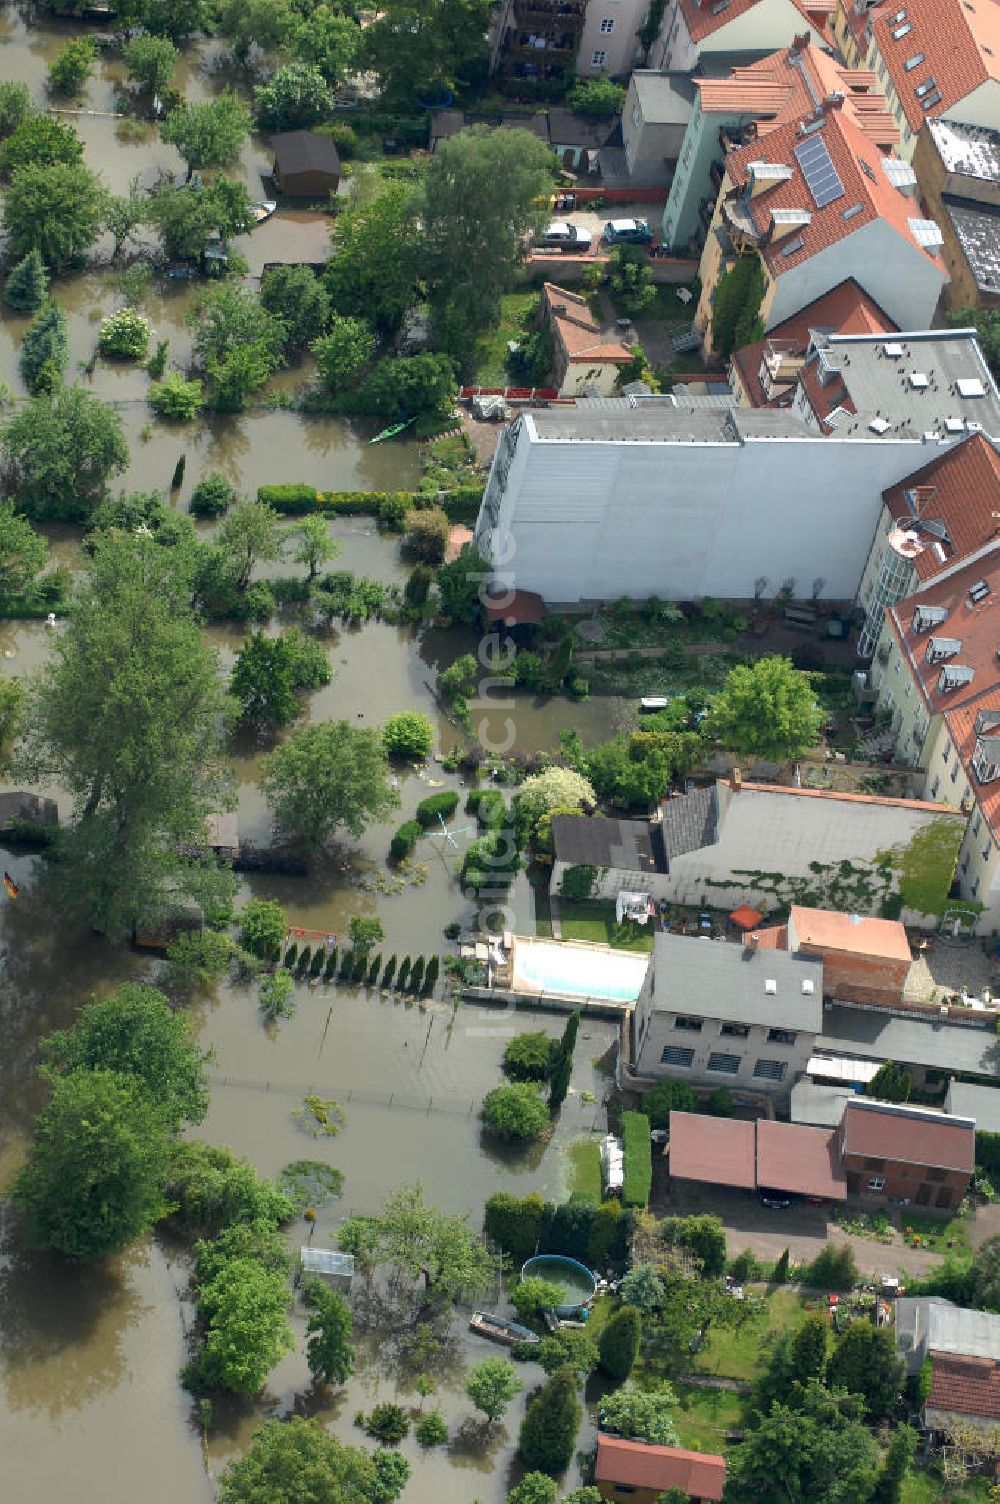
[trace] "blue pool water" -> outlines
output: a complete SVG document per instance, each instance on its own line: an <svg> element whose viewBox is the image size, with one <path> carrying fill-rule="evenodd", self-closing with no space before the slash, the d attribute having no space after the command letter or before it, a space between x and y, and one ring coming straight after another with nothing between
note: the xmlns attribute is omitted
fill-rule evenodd
<svg viewBox="0 0 1000 1504"><path fill-rule="evenodd" d="M617 951L607 951L558 942L525 940L518 936L515 945L513 985L515 990L530 992L553 992L573 996L603 998L624 1003L635 1001L639 994L649 960L649 956Z"/></svg>

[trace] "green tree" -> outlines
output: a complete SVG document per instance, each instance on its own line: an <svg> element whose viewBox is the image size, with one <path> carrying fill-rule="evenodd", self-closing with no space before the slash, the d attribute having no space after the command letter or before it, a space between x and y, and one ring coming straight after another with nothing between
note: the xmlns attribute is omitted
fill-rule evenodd
<svg viewBox="0 0 1000 1504"><path fill-rule="evenodd" d="M419 712L402 712L387 719L382 731L383 743L388 757L412 761L423 761L429 756L434 744L435 736L433 724L427 716Z"/></svg>
<svg viewBox="0 0 1000 1504"><path fill-rule="evenodd" d="M885 1101L904 1103L909 1101L912 1087L911 1073L891 1060L881 1065L864 1090L864 1095Z"/></svg>
<svg viewBox="0 0 1000 1504"><path fill-rule="evenodd" d="M61 307L53 302L46 302L36 314L24 336L19 357L19 369L25 385L32 394L51 393L60 385L69 355L66 317Z"/></svg>
<svg viewBox="0 0 1000 1504"><path fill-rule="evenodd" d="M263 52L271 52L281 47L293 30L295 18L287 0L220 0L216 10L216 25L219 34L230 41L235 59L242 68L247 66L251 50L255 45Z"/></svg>
<svg viewBox="0 0 1000 1504"><path fill-rule="evenodd" d="M410 1472L407 1462L397 1454L390 1459L384 1453L376 1454L338 1442L318 1421L293 1415L287 1421L269 1420L254 1434L249 1450L228 1465L220 1478L219 1504L306 1504L307 1497L325 1504L390 1504L398 1497Z"/></svg>
<svg viewBox="0 0 1000 1504"><path fill-rule="evenodd" d="M490 9L485 0L394 0L390 0L363 36L363 62L378 74L384 95L391 103L409 105L427 96L438 97L445 91L461 93L466 86L485 77L488 61L485 39Z"/></svg>
<svg viewBox="0 0 1000 1504"><path fill-rule="evenodd" d="M12 1197L27 1215L30 1236L36 1244L72 1259L95 1260L120 1251L150 1228L168 1209L161 1191L169 1155L169 1130L159 1105L149 1098L136 1080L107 1070L79 1069L55 1080L50 1102L35 1121L29 1158L14 1182Z"/></svg>
<svg viewBox="0 0 1000 1504"><path fill-rule="evenodd" d="M553 766L530 776L521 784L515 799L516 816L518 828L526 837L534 834L543 816L557 810L562 812L596 807L598 802L596 793L591 783L581 774L569 768Z"/></svg>
<svg viewBox="0 0 1000 1504"><path fill-rule="evenodd" d="M654 1265L650 1263L639 1263L630 1268L620 1282L619 1293L623 1303L636 1307L643 1319L647 1319L656 1313L662 1304L666 1293L666 1288Z"/></svg>
<svg viewBox="0 0 1000 1504"><path fill-rule="evenodd" d="M0 507L0 600L9 602L28 593L46 562L48 554L48 541L33 530L29 522L15 511L10 503L2 503Z"/></svg>
<svg viewBox="0 0 1000 1504"><path fill-rule="evenodd" d="M0 140L7 138L27 119L37 112L29 88L25 83L8 80L0 81Z"/></svg>
<svg viewBox="0 0 1000 1504"><path fill-rule="evenodd" d="M323 275L334 307L339 314L370 321L385 334L394 331L415 299L423 263L423 239L412 189L403 184L391 184L372 196L355 194L349 206L337 214L332 233L331 253Z"/></svg>
<svg viewBox="0 0 1000 1504"><path fill-rule="evenodd" d="M758 339L764 330L759 312L764 292L764 278L760 260L756 255L737 258L735 265L719 277L712 306L711 325L712 342L716 355L726 360L733 351Z"/></svg>
<svg viewBox="0 0 1000 1504"><path fill-rule="evenodd" d="M256 1216L247 1221L235 1221L222 1228L217 1237L198 1241L195 1246L194 1276L198 1285L211 1283L227 1265L237 1259L252 1260L271 1272L286 1277L291 1271L292 1263L286 1240L273 1219L265 1216Z"/></svg>
<svg viewBox="0 0 1000 1504"><path fill-rule="evenodd" d="M482 1412L491 1426L503 1415L507 1407L521 1390L523 1386L512 1364L504 1358L488 1358L471 1368L466 1383L466 1393L476 1409Z"/></svg>
<svg viewBox="0 0 1000 1504"><path fill-rule="evenodd" d="M295 1011L294 979L291 973L283 967L279 967L273 972L267 974L260 979L258 990L260 1008L266 1020L272 1021L293 1016Z"/></svg>
<svg viewBox="0 0 1000 1504"><path fill-rule="evenodd" d="M791 1339L790 1348L791 1376L794 1381L804 1385L812 1380L821 1380L825 1369L829 1326L825 1314L813 1313L807 1317Z"/></svg>
<svg viewBox="0 0 1000 1504"><path fill-rule="evenodd" d="M608 78L578 79L568 93L569 107L578 113L595 117L610 117L620 113L625 100L625 89Z"/></svg>
<svg viewBox="0 0 1000 1504"><path fill-rule="evenodd" d="M601 1419L604 1427L622 1437L654 1445L674 1446L679 1445L674 1416L678 1402L676 1393L668 1383L663 1382L649 1389L639 1389L630 1381L603 1398L601 1409Z"/></svg>
<svg viewBox="0 0 1000 1504"><path fill-rule="evenodd" d="M70 40L58 52L49 67L49 81L54 90L65 95L74 96L80 93L91 74L96 57L96 47L92 38L86 36Z"/></svg>
<svg viewBox="0 0 1000 1504"><path fill-rule="evenodd" d="M330 315L330 298L323 283L308 266L287 265L275 267L266 273L261 283L260 302L266 312L282 322L285 328L285 350L287 355L298 355L323 333L328 324Z"/></svg>
<svg viewBox="0 0 1000 1504"><path fill-rule="evenodd" d="M226 89L212 100L198 104L185 104L172 111L160 126L163 141L175 146L187 165L187 181L191 179L195 171L229 166L238 158L248 137L251 115L234 90Z"/></svg>
<svg viewBox="0 0 1000 1504"><path fill-rule="evenodd" d="M959 327L976 329L982 351L995 380L1000 381L1000 311L996 308L977 308L968 306L948 314L948 322Z"/></svg>
<svg viewBox="0 0 1000 1504"><path fill-rule="evenodd" d="M720 693L713 700L706 725L706 732L721 744L744 756L766 758L777 761L800 756L818 737L823 718L808 674L795 669L790 659L776 656L766 656L749 665L740 665L731 670Z"/></svg>
<svg viewBox="0 0 1000 1504"><path fill-rule="evenodd" d="M238 491L220 472L210 472L197 483L191 494L190 509L193 515L214 518L224 515L238 499Z"/></svg>
<svg viewBox="0 0 1000 1504"><path fill-rule="evenodd" d="M451 620L473 626L479 618L481 588L491 579L491 572L485 567L482 559L470 545L466 545L456 559L440 566L436 572L440 612ZM476 676L476 662L472 657L472 681ZM472 655L464 655L462 662Z"/></svg>
<svg viewBox="0 0 1000 1504"><path fill-rule="evenodd" d="M194 327L193 350L197 363L207 378L210 404L224 411L241 411L249 395L258 390L282 363L285 338L285 325L264 309L258 296L249 290L233 283L223 283L212 288L203 295L192 315Z"/></svg>
<svg viewBox="0 0 1000 1504"><path fill-rule="evenodd" d="M312 514L304 519L293 535L298 541L294 556L295 562L305 564L308 571L307 578L310 583L315 579L321 565L335 558L340 553L340 544L331 536L328 519L318 514Z"/></svg>
<svg viewBox="0 0 1000 1504"><path fill-rule="evenodd" d="M556 1504L558 1491L554 1480L543 1473L532 1472L525 1475L520 1482L507 1494L507 1504Z"/></svg>
<svg viewBox="0 0 1000 1504"><path fill-rule="evenodd" d="M231 510L220 527L218 535L218 545L231 560L235 587L242 592L248 587L254 568L258 563L275 561L280 558L285 540L278 513L265 503L244 498Z"/></svg>
<svg viewBox="0 0 1000 1504"><path fill-rule="evenodd" d="M693 1088L685 1081L663 1080L656 1083L644 1096L642 1102L642 1109L649 1118L652 1127L658 1129L669 1128L669 1115L671 1111L698 1112L698 1100Z"/></svg>
<svg viewBox="0 0 1000 1504"><path fill-rule="evenodd" d="M34 114L27 117L0 145L0 173L8 178L20 167L31 165L40 167L58 164L77 165L83 160L83 143L73 128L46 114Z"/></svg>
<svg viewBox="0 0 1000 1504"><path fill-rule="evenodd" d="M634 248L627 246L615 246L608 257L608 268L611 297L618 311L632 317L639 315L656 300L656 289L652 279L652 272L647 257Z"/></svg>
<svg viewBox="0 0 1000 1504"><path fill-rule="evenodd" d="M503 1058L503 1071L514 1082L544 1082L550 1074L556 1044L544 1031L535 1031L516 1035L506 1046Z"/></svg>
<svg viewBox="0 0 1000 1504"><path fill-rule="evenodd" d="M531 1082L500 1085L488 1093L483 1103L483 1118L487 1126L501 1138L513 1141L525 1142L538 1139L550 1126L548 1109Z"/></svg>
<svg viewBox="0 0 1000 1504"><path fill-rule="evenodd" d="M329 85L333 86L345 79L355 68L361 43L361 31L353 16L341 13L334 4L318 4L299 21L289 44L296 57L316 68Z"/></svg>
<svg viewBox="0 0 1000 1504"><path fill-rule="evenodd" d="M168 37L144 34L132 38L123 49L123 59L129 78L141 91L151 94L162 94L171 86L180 53Z"/></svg>
<svg viewBox="0 0 1000 1504"><path fill-rule="evenodd" d="M916 1431L910 1425L902 1425L894 1429L884 1458L876 1478L875 1487L869 1504L900 1504L903 1484L911 1466L919 1441Z"/></svg>
<svg viewBox="0 0 1000 1504"><path fill-rule="evenodd" d="M105 198L103 212L103 224L112 234L114 242L113 259L117 259L128 242L134 238L134 232L146 223L149 212L149 201L141 186L141 179L137 176L130 180L127 192L122 195L109 194Z"/></svg>
<svg viewBox="0 0 1000 1504"><path fill-rule="evenodd" d="M20 408L3 433L2 444L15 469L19 505L28 515L43 521L86 519L104 497L109 479L126 468L128 456L121 419L114 410L79 387L62 387L52 393L40 395Z"/></svg>
<svg viewBox="0 0 1000 1504"><path fill-rule="evenodd" d="M240 181L217 177L210 186L189 185L182 191L167 183L150 197L148 207L149 218L159 234L164 252L171 260L194 261L203 255L210 236L217 230L224 240L249 230L253 224L252 205L245 184Z"/></svg>
<svg viewBox="0 0 1000 1504"><path fill-rule="evenodd" d="M350 1345L351 1327L351 1309L343 1296L317 1279L309 1284L307 1293L311 1308L307 1324L307 1360L313 1380L327 1385L344 1384L353 1371L354 1353Z"/></svg>
<svg viewBox="0 0 1000 1504"><path fill-rule="evenodd" d="M48 268L57 273L82 260L100 231L103 205L103 190L97 177L79 163L57 162L51 165L26 164L15 169L4 199L3 227L7 237L7 254L16 259L37 248Z"/></svg>
<svg viewBox="0 0 1000 1504"><path fill-rule="evenodd" d="M526 1466L555 1476L562 1473L572 1460L577 1434L582 1416L582 1410L577 1395L576 1377L571 1368L567 1367L556 1371L538 1395L529 1405L521 1425L519 1441L519 1453Z"/></svg>
<svg viewBox="0 0 1000 1504"><path fill-rule="evenodd" d="M422 1279L426 1296L441 1302L450 1301L462 1291L473 1297L493 1287L495 1276L494 1259L469 1225L466 1216L451 1216L424 1202L422 1186L417 1184L402 1186L390 1195L378 1216L365 1224L363 1248L364 1257L372 1263L387 1262L410 1279ZM359 1251L342 1239L339 1246L353 1252Z"/></svg>
<svg viewBox="0 0 1000 1504"><path fill-rule="evenodd" d="M861 1422L861 1399L853 1395L833 1396L815 1381L799 1391L794 1406L776 1404L728 1455L729 1473L726 1490L727 1504L769 1504L780 1499L783 1504L857 1504L870 1496L877 1453L876 1444Z"/></svg>
<svg viewBox="0 0 1000 1504"><path fill-rule="evenodd" d="M243 720L283 725L294 719L300 708L295 691L293 655L286 638L268 638L259 630L245 640L237 655L230 682L230 691L241 707Z"/></svg>
<svg viewBox="0 0 1000 1504"><path fill-rule="evenodd" d="M640 1312L635 1307L623 1306L606 1323L601 1333L599 1345L600 1364L605 1373L614 1380L620 1382L628 1378L638 1354L641 1337L642 1323Z"/></svg>
<svg viewBox="0 0 1000 1504"><path fill-rule="evenodd" d="M4 285L3 298L9 306L22 313L34 313L44 302L49 280L39 250L35 249L28 252L12 269Z"/></svg>
<svg viewBox="0 0 1000 1504"><path fill-rule="evenodd" d="M443 1416L437 1409L422 1415L414 1427L414 1434L421 1447L428 1448L445 1444L448 1439L448 1428Z"/></svg>
<svg viewBox="0 0 1000 1504"><path fill-rule="evenodd" d="M358 411L379 414L391 420L399 421L421 415L435 416L444 419L451 411L456 392L455 367L450 357L440 354L423 354L409 357L388 357L379 361L367 377L355 399Z"/></svg>
<svg viewBox="0 0 1000 1504"><path fill-rule="evenodd" d="M294 1344L287 1318L289 1297L284 1274L266 1268L253 1258L235 1258L225 1262L213 1279L202 1285L197 1298L198 1315L205 1328L204 1343L194 1365L198 1386L248 1395L257 1393L270 1370Z"/></svg>
<svg viewBox="0 0 1000 1504"><path fill-rule="evenodd" d="M263 1220L273 1225L289 1221L295 1213L294 1204L269 1181L260 1177L248 1162L234 1156L230 1150L195 1140L174 1144L166 1178L166 1194L174 1209L174 1221L188 1234L216 1239L221 1230L236 1221L252 1223Z"/></svg>
<svg viewBox="0 0 1000 1504"><path fill-rule="evenodd" d="M969 1303L980 1309L1000 1311L1000 1237L993 1237L986 1240L975 1253L969 1275Z"/></svg>
<svg viewBox="0 0 1000 1504"><path fill-rule="evenodd" d="M186 605L189 583L177 550L159 547L154 538L110 533L96 544L91 578L75 600L67 630L56 638L35 688L23 762L30 777L57 780L73 800L74 821L61 839L61 859L51 874L65 914L77 916L110 933L126 933L141 920L165 912L177 891L195 881L201 869L184 851L203 843L206 818L226 800L228 784L220 754L225 701L215 653L206 647Z"/></svg>
<svg viewBox="0 0 1000 1504"><path fill-rule="evenodd" d="M192 1040L190 1024L185 1014L173 1011L164 995L150 986L124 982L108 998L84 1005L70 1029L53 1032L44 1041L46 1075L53 1080L80 1070L112 1072L131 1079L142 1096L160 1109L164 1120L173 1132L184 1123L200 1123L206 1114L209 1100L205 1068L207 1057Z"/></svg>
<svg viewBox="0 0 1000 1504"><path fill-rule="evenodd" d="M362 320L336 314L329 321L329 331L313 341L310 348L315 357L319 375L327 390L334 392L353 385L374 358L376 350L375 335Z"/></svg>
<svg viewBox="0 0 1000 1504"><path fill-rule="evenodd" d="M380 944L384 939L384 930L380 919L354 915L349 922L348 932L353 950L367 956L376 944Z"/></svg>
<svg viewBox="0 0 1000 1504"><path fill-rule="evenodd" d="M725 1231L721 1218L711 1215L693 1215L685 1217L669 1219L663 1224L663 1237L668 1246L678 1245L689 1250L698 1259L701 1277L715 1280L723 1275L726 1266L727 1250Z"/></svg>
<svg viewBox="0 0 1000 1504"><path fill-rule="evenodd" d="M313 65L299 61L277 68L265 85L254 90L258 128L267 131L287 131L311 128L332 115L334 108L333 94L323 74Z"/></svg>
<svg viewBox="0 0 1000 1504"><path fill-rule="evenodd" d="M449 520L444 510L438 507L411 511L406 518L406 545L411 554L429 564L436 565L443 562L449 541L451 528Z"/></svg>
<svg viewBox="0 0 1000 1504"><path fill-rule="evenodd" d="M358 838L369 821L384 818L400 801L389 781L387 760L378 731L358 728L343 720L311 725L293 733L287 741L264 759L261 784L283 836L309 849L321 848L341 827Z"/></svg>
<svg viewBox="0 0 1000 1504"><path fill-rule="evenodd" d="M869 1421L876 1422L889 1413L902 1390L904 1379L904 1365L896 1356L895 1332L889 1327L877 1328L867 1321L853 1321L839 1339L827 1366L827 1382L832 1387L840 1387L863 1397Z"/></svg>
<svg viewBox="0 0 1000 1504"><path fill-rule="evenodd" d="M278 958L288 927L287 917L281 905L275 900L252 899L240 913L241 941L245 948L255 955L265 960Z"/></svg>
<svg viewBox="0 0 1000 1504"><path fill-rule="evenodd" d="M561 1106L567 1094L571 1079L575 1044L579 1027L580 1017L579 1011L575 1010L567 1020L562 1037L554 1052L550 1083L549 1110L553 1113Z"/></svg>
<svg viewBox="0 0 1000 1504"><path fill-rule="evenodd" d="M150 326L148 320L134 309L126 307L120 309L101 321L98 344L101 354L110 358L142 361L147 353L150 335Z"/></svg>
<svg viewBox="0 0 1000 1504"><path fill-rule="evenodd" d="M552 1310L564 1301L563 1290L561 1285L537 1276L528 1276L520 1279L511 1286L510 1297L520 1319L538 1318L547 1310Z"/></svg>
<svg viewBox="0 0 1000 1504"><path fill-rule="evenodd" d="M197 417L204 405L202 381L196 380L185 380L179 372L168 372L160 382L153 382L150 387L148 397L150 405L159 417L175 422L190 421Z"/></svg>
<svg viewBox="0 0 1000 1504"><path fill-rule="evenodd" d="M509 286L515 268L523 258L525 235L540 224L542 215L535 202L550 191L554 162L549 148L527 131L473 126L438 144L425 180L423 217L427 248L428 293L434 321L444 348L461 360L467 358L471 334L499 323L501 295ZM491 185L488 194L481 191L484 183Z"/></svg>
<svg viewBox="0 0 1000 1504"><path fill-rule="evenodd" d="M143 0L143 24L146 31L154 36L165 36L179 46L193 33L199 30L208 29L210 22L208 7L204 0Z"/></svg>
<svg viewBox="0 0 1000 1504"><path fill-rule="evenodd" d="M544 1337L531 1354L548 1375L567 1365L573 1368L580 1381L584 1381L598 1365L598 1352L594 1343L585 1332L562 1327L557 1333Z"/></svg>

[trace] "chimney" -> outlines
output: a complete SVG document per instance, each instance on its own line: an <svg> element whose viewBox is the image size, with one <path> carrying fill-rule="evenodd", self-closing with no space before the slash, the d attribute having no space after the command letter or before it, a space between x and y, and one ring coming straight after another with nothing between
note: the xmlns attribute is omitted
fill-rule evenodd
<svg viewBox="0 0 1000 1504"><path fill-rule="evenodd" d="M825 116L835 110L840 110L843 108L845 95L841 92L837 91L828 95L823 99L822 106L822 112Z"/></svg>
<svg viewBox="0 0 1000 1504"><path fill-rule="evenodd" d="M731 773L729 782L730 790L735 794L739 793L742 787L742 777L740 767L734 767Z"/></svg>
<svg viewBox="0 0 1000 1504"><path fill-rule="evenodd" d="M808 31L794 36L790 50L791 54L795 57L809 46L811 39L811 33Z"/></svg>
<svg viewBox="0 0 1000 1504"><path fill-rule="evenodd" d="M748 954L752 954L757 951L759 943L759 932L749 932L744 934L744 946L745 950Z"/></svg>

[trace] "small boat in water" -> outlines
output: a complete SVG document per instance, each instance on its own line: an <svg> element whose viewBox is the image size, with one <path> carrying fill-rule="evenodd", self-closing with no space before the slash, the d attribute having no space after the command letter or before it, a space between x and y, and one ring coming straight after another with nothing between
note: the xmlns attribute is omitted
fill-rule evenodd
<svg viewBox="0 0 1000 1504"><path fill-rule="evenodd" d="M369 441L370 445L377 444L394 437L405 430L409 425L416 420L412 416L410 419L397 423L386 428Z"/></svg>
<svg viewBox="0 0 1000 1504"><path fill-rule="evenodd" d="M492 1313L477 1312L473 1314L469 1324L470 1330L490 1340L509 1346L521 1341L536 1343L540 1340L537 1333L515 1321Z"/></svg>
<svg viewBox="0 0 1000 1504"><path fill-rule="evenodd" d="M251 210L253 218L255 224L259 224L267 220L275 213L277 206L277 201L263 201L253 205Z"/></svg>

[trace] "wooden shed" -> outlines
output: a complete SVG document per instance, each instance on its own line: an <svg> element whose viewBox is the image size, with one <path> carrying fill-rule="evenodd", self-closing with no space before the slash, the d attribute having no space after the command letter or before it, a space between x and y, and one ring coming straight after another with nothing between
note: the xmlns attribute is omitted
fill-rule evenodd
<svg viewBox="0 0 1000 1504"><path fill-rule="evenodd" d="M275 157L273 176L278 190L281 194L292 197L315 197L337 192L342 174L337 148L329 137L315 132L298 130L278 134L272 139Z"/></svg>

